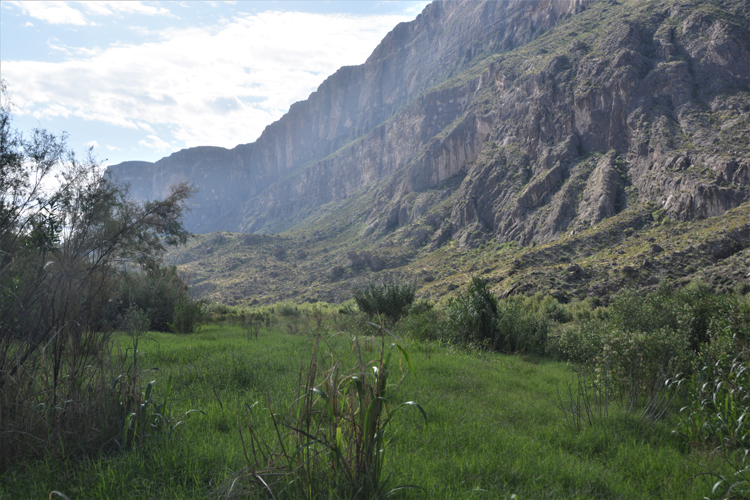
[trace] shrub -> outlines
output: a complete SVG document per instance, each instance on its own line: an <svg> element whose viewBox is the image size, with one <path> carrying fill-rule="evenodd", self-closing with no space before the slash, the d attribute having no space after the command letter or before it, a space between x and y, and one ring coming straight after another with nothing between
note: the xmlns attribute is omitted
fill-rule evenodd
<svg viewBox="0 0 750 500"><path fill-rule="evenodd" d="M701 361L699 367L714 366L713 372L729 364L724 361L744 349L747 332L750 328L750 308L735 297L718 295L702 284L693 284L682 290L670 290L665 287L645 296L635 290L626 290L614 297L610 303L607 317L585 321L576 329L565 330L559 339L559 349L569 361L595 369L601 378L606 376L612 390L625 399L630 408L653 406L657 398L664 398L665 382L682 374L687 375L696 371L695 360ZM666 403L669 398L661 400Z"/></svg>
<svg viewBox="0 0 750 500"><path fill-rule="evenodd" d="M408 315L400 319L395 328L398 334L403 338L409 338L422 341L428 341L437 340L441 335L442 327L445 321L442 313L433 308L425 309L420 308L416 310L413 306Z"/></svg>
<svg viewBox="0 0 750 500"><path fill-rule="evenodd" d="M447 310L447 322L443 334L453 343L475 344L490 348L496 349L503 344L499 337L498 322L498 301L481 278L473 277L465 295L460 293L449 302Z"/></svg>
<svg viewBox="0 0 750 500"><path fill-rule="evenodd" d="M183 294L178 300L175 306L173 316L173 320L169 325L171 331L175 333L185 334L195 332L204 318L204 310L203 312L204 303L200 301L193 301L187 294Z"/></svg>
<svg viewBox="0 0 750 500"><path fill-rule="evenodd" d="M473 277L465 295L460 293L448 304L447 319L443 333L448 340L459 343L479 345L485 348L508 352L543 352L545 347L549 323L544 311L535 312L533 307L528 307L528 300L522 297L512 297L499 302L481 278Z"/></svg>
<svg viewBox="0 0 750 500"><path fill-rule="evenodd" d="M127 189L112 182L90 155L81 161L65 145L65 137L57 137L44 130L34 130L29 140L13 129L4 82L0 82L2 97L0 108L0 415L1 445L0 468L44 454L65 458L108 450L129 429L113 424L112 400L104 395L116 392L126 400L134 405L145 404L138 382L139 367L125 365L126 357L113 353L104 313L116 297L122 266L156 268L168 246L184 243L189 235L180 220L192 191L186 184L175 186L165 199L140 203L129 200Z"/></svg>
<svg viewBox="0 0 750 500"><path fill-rule="evenodd" d="M511 297L499 302L497 327L499 331L499 335L495 342L496 348L508 352L524 352L543 353L545 348L549 326L548 314L550 309L540 311L536 313L529 308L525 307L522 297Z"/></svg>
<svg viewBox="0 0 750 500"><path fill-rule="evenodd" d="M110 324L115 325L130 307L135 307L145 312L149 319L149 330L166 332L175 331L179 333L189 333L194 331L195 327L202 317L203 304L198 304L189 296L187 285L173 265L169 267L156 267L137 272L126 272L121 275L118 297L111 305L107 313L109 318Z"/></svg>
<svg viewBox="0 0 750 500"><path fill-rule="evenodd" d="M408 310L415 298L416 288L415 284L408 284L391 281L387 281L380 284L369 283L365 288L355 287L352 292L354 300L361 311L367 314L370 319L377 315L383 315L392 323L397 322Z"/></svg>
<svg viewBox="0 0 750 500"><path fill-rule="evenodd" d="M709 326L714 319L726 316L734 306L735 298L714 293L708 285L696 282L683 289L671 290L665 285L655 292L650 293L644 297L641 291L634 289L625 290L613 298L609 308L610 320L613 324L626 331L654 331L662 328L685 334L692 350L697 353L701 345L709 341Z"/></svg>

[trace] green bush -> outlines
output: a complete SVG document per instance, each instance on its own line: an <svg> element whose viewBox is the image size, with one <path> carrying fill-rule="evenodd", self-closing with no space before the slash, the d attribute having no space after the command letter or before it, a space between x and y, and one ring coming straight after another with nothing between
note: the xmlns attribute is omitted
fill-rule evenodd
<svg viewBox="0 0 750 500"><path fill-rule="evenodd" d="M447 317L442 333L445 339L455 343L476 345L490 349L508 352L544 352L549 326L549 308L542 309L541 303L537 303L535 308L525 297L512 297L499 302L481 278L473 277L465 295L460 293L448 304ZM544 304L554 304L550 300Z"/></svg>
<svg viewBox="0 0 750 500"><path fill-rule="evenodd" d="M377 315L383 315L392 323L396 323L408 310L414 300L416 291L416 286L412 284L408 284L391 281L387 281L380 284L369 283L365 288L354 287L353 292L353 297L357 305L361 311L367 314L370 319Z"/></svg>
<svg viewBox="0 0 750 500"><path fill-rule="evenodd" d="M625 290L613 298L609 308L611 323L626 331L651 331L666 329L685 334L692 350L696 353L702 344L709 342L709 328L714 319L726 316L734 306L732 297L717 294L707 285L700 283L693 283L684 289L672 290L663 285L658 291L649 294L644 297L642 291L631 289Z"/></svg>
<svg viewBox="0 0 750 500"><path fill-rule="evenodd" d="M461 344L474 344L489 348L496 349L502 346L498 328L498 301L481 278L473 277L466 294L458 293L456 297L449 302L447 310L447 320L444 330L444 336L450 341Z"/></svg>
<svg viewBox="0 0 750 500"><path fill-rule="evenodd" d="M735 296L716 294L704 285L697 283L680 290L671 290L665 287L646 295L636 290L625 290L613 298L608 309L608 315L582 322L578 329L565 329L559 338L558 347L563 356L574 363L592 368L602 377L606 377L612 391L626 400L631 408L650 405L667 380L701 371L710 365L712 373L728 373L730 363L726 361L745 349L747 333L750 329L750 307Z"/></svg>
<svg viewBox="0 0 750 500"><path fill-rule="evenodd" d="M204 318L203 305L202 301L195 301L185 294L178 299L173 315L173 320L169 326L172 332L181 334L194 333L197 329Z"/></svg>
<svg viewBox="0 0 750 500"><path fill-rule="evenodd" d="M549 327L548 315L551 309L544 309L536 313L531 309L524 306L524 301L522 297L511 297L499 302L497 317L497 326L500 333L495 342L496 349L512 352L544 353ZM558 311L557 307L553 307L552 312Z"/></svg>
<svg viewBox="0 0 750 500"><path fill-rule="evenodd" d="M150 268L139 272L126 272L121 274L118 298L111 303L106 315L110 323L115 327L130 308L135 307L144 312L149 319L149 330L166 332L175 331L182 333L192 332L203 317L203 303L197 303L189 296L187 285L174 266Z"/></svg>
<svg viewBox="0 0 750 500"><path fill-rule="evenodd" d="M423 341L428 341L437 340L441 335L441 330L445 320L443 314L432 307L428 308L421 308L412 307L408 315L400 319L395 328L397 334L403 338L408 338Z"/></svg>

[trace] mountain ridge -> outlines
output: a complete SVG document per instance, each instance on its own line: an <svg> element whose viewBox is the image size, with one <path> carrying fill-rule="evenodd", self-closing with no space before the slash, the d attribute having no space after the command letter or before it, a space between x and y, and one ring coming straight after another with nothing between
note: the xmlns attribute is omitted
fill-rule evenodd
<svg viewBox="0 0 750 500"><path fill-rule="evenodd" d="M188 227L197 232L222 229L240 229L234 212L244 200L250 199L302 166L323 158L381 125L428 87L443 82L445 71L451 74L461 67L456 58L468 61L497 44L514 45L523 43L539 32L549 28L560 17L585 5L581 0L514 2L476 2L465 0L457 2L433 2L412 23L402 23L386 36L363 65L344 67L325 80L307 100L293 104L286 115L266 128L255 143L239 145L231 150L215 150L211 158L201 147L179 151L150 165L146 163L123 163L109 167L107 171L131 185L131 194L138 199L149 199L165 195L171 182L192 181L200 192L193 202L193 215L186 220ZM512 31L499 33L495 26L489 34L484 32L493 26L488 20L500 17L498 13L488 17L488 11L513 11L520 8L505 24L521 17L523 32ZM529 21L525 11L536 12L535 21ZM433 37L445 35L447 40L434 42ZM224 176L232 182L212 182ZM417 69L415 59L423 62ZM440 29L430 28L442 22Z"/></svg>
<svg viewBox="0 0 750 500"><path fill-rule="evenodd" d="M136 189L156 193L172 181L200 179L200 192L194 206L192 230L283 233L299 246L310 246L310 275L289 281L295 286L338 291L370 273L406 271L431 260L430 253L447 248L446 256L496 244L557 245L593 230L597 238L583 240L621 242L606 235L609 226L638 233L668 220L687 223L713 217L720 221L746 221L750 190L750 5L738 0L627 0L579 2L442 2L430 4L415 22L396 27L363 66L344 68L326 81L310 100L292 106L296 114L311 110L326 97L331 104L321 116L306 116L311 136L286 134L320 154L298 159L281 169L266 168L249 189L244 183L256 170L245 166L243 154L257 154L257 143L221 151L209 149L175 153L156 168L142 172ZM682 267L716 266L708 246L700 256L671 258L660 268L641 254L620 277L602 278L606 265L587 274L586 293L605 294L627 282L650 287L664 279L685 278ZM415 80L407 78L415 68L400 67L402 80L377 87L390 64L425 41L450 45L450 50L434 49L436 63ZM383 101L383 89L397 89L403 97L381 107L379 116L364 104L337 110L355 90L334 92L336 84L361 89L351 78L364 68L374 68L364 103ZM552 275L546 284L531 277L548 271L529 270L532 290L515 282L512 264L507 272L492 279L499 291L572 290L568 282ZM207 261L203 252L177 252L173 261L197 274L199 287L224 280L204 273L194 264ZM291 113L269 127L261 137L294 150L297 144L282 141L277 131L291 127ZM680 230L687 240L697 236L713 242L705 227L720 228L719 221ZM369 128L347 134L346 119L358 109ZM428 287L445 293L452 274L444 269ZM748 239L740 235L732 254L745 252ZM579 245L570 260L594 258ZM272 165L297 153L279 151ZM211 163L211 155L225 155L226 164ZM237 274L248 263L228 264ZM220 299L223 285L208 295ZM596 243L597 255L611 257ZM478 36L467 28L479 23ZM453 58L453 65L445 65L440 58ZM510 15L498 24L493 16ZM416 80L424 87L407 88ZM427 24L433 32L421 34Z"/></svg>

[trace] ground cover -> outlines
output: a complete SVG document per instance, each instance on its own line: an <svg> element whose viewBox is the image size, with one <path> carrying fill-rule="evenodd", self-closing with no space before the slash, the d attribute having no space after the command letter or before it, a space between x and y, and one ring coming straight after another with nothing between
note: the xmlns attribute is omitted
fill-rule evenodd
<svg viewBox="0 0 750 500"><path fill-rule="evenodd" d="M690 452L672 432L674 416L658 424L641 424L633 416L611 409L609 418L577 429L567 423L558 406L573 373L567 365L550 359L468 351L433 343L408 343L416 371L390 392L393 402L419 401L430 419L426 427L417 411L403 411L388 431L385 473L388 489L407 484L420 486L422 490L399 490L395 498L509 498L514 494L521 498L702 498L710 491L710 482L695 475L705 471L698 463L707 457ZM47 498L53 490L72 498L216 498L228 492L228 481L247 465L239 431L247 432L249 422L270 443L275 434L268 412L285 413L297 391L299 370L312 350L311 337L322 334L344 366L354 364L355 352L340 320L317 326L309 322L294 335L284 320L262 329L257 340L241 327L229 325L205 325L197 334L183 335L148 332L139 341L139 363L151 369L144 377L153 381L157 400L171 387L172 414L178 416L191 409L202 410L183 417L184 424L172 439L156 438L133 452L66 463L42 460L13 469L0 478L0 498ZM376 344L363 342L363 357L374 358L378 353ZM123 333L116 339L122 349L129 349L132 339ZM358 323L356 329L361 335L369 328ZM404 362L395 371L408 373Z"/></svg>

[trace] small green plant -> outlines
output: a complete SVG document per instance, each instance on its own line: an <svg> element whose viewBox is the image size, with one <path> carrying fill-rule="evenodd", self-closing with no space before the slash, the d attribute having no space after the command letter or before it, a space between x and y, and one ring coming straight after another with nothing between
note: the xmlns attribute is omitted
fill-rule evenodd
<svg viewBox="0 0 750 500"><path fill-rule="evenodd" d="M377 315L383 315L392 323L397 322L409 309L414 300L416 291L416 286L412 284L408 284L392 281L387 281L380 284L371 283L362 288L356 287L352 291L354 300L361 311L367 314L371 320Z"/></svg>
<svg viewBox="0 0 750 500"><path fill-rule="evenodd" d="M237 492L252 494L267 498L287 497L292 498L380 498L387 494L388 480L384 475L387 445L387 432L394 417L405 407L416 407L427 422L427 416L421 406L411 401L394 406L389 395L400 382L393 384L388 381L395 369L391 359L395 351L402 356L413 375L414 371L408 352L397 337L381 326L379 357L368 362L362 362L362 347L357 336L352 340L359 364L347 372L333 348L318 336L315 341L308 367L300 370L298 392L286 418L271 411L271 417L278 441L275 447L268 446L249 422L247 436L240 431L248 466L221 488L228 498ZM397 341L389 346L385 340L389 334ZM322 343L329 347L325 355L320 352Z"/></svg>

